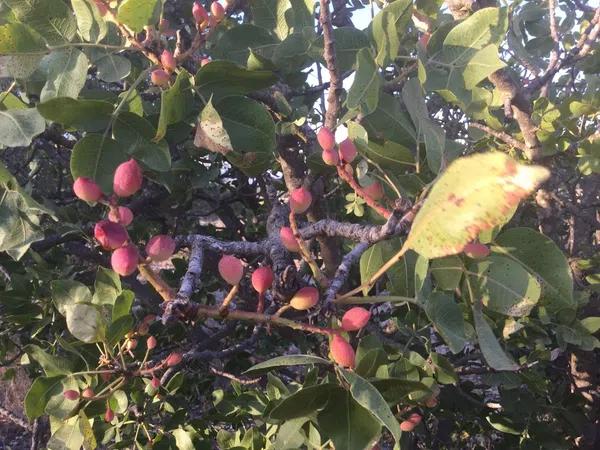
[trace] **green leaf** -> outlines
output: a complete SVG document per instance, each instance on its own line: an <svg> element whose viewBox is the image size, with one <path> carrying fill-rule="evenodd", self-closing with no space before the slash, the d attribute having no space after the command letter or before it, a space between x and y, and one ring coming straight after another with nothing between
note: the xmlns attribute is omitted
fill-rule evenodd
<svg viewBox="0 0 600 450"><path fill-rule="evenodd" d="M79 399L72 400L68 399L64 396L64 391L69 390L79 391L79 387L76 378L72 376L62 378L59 384L55 385L49 392L49 397L44 411L49 415L56 418L64 420L72 416L79 403Z"/></svg>
<svg viewBox="0 0 600 450"><path fill-rule="evenodd" d="M361 255L359 263L360 270L361 282L364 283L372 277L383 265L387 260L389 243L386 241L381 241L371 246ZM367 296L370 288L363 288L363 295Z"/></svg>
<svg viewBox="0 0 600 450"><path fill-rule="evenodd" d="M587 317L581 320L582 325L590 334L594 334L600 330L600 317L596 316L594 317Z"/></svg>
<svg viewBox="0 0 600 450"><path fill-rule="evenodd" d="M430 259L458 253L462 251L465 245L475 239L479 233L505 223L514 206L550 175L545 167L521 165L503 153L491 152L458 159L451 164L433 186L421 209L417 213L405 246Z"/></svg>
<svg viewBox="0 0 600 450"><path fill-rule="evenodd" d="M517 261L498 255L490 255L486 260L475 263L470 266L471 285L475 296L483 302L484 306L493 311L510 316L527 316L539 299L541 291L540 285L534 276L527 271Z"/></svg>
<svg viewBox="0 0 600 450"><path fill-rule="evenodd" d="M415 165L414 157L409 149L402 145L391 141L385 141L383 145L370 141L367 147L363 148L363 153L369 158L383 167L385 170L389 170L393 173L403 173L406 169Z"/></svg>
<svg viewBox="0 0 600 450"><path fill-rule="evenodd" d="M112 82L118 82L127 77L131 71L131 63L129 59L119 55L109 54L95 61L97 69L97 76L100 80L111 83Z"/></svg>
<svg viewBox="0 0 600 450"><path fill-rule="evenodd" d="M96 4L93 0L71 0L71 4L74 11L79 31L80 34L85 41L96 43L101 41L106 35L108 28L106 21L103 18Z"/></svg>
<svg viewBox="0 0 600 450"><path fill-rule="evenodd" d="M302 447L306 438L302 430L303 425L310 419L307 417L297 417L299 418L292 419L285 422L280 426L277 433L277 437L273 447L281 450L294 450Z"/></svg>
<svg viewBox="0 0 600 450"><path fill-rule="evenodd" d="M163 172L170 170L171 166L171 156L169 146L165 140L161 140L157 142L152 141L156 134L156 130L147 120L140 116L131 112L125 112L120 114L116 119L112 129L114 139L121 145L126 145L126 152L147 167L152 170Z"/></svg>
<svg viewBox="0 0 600 450"><path fill-rule="evenodd" d="M353 450L363 450L373 443L379 435L381 431L381 425L370 412L355 401L349 392L342 388L338 387L330 393L330 399L325 408L318 414L317 418L319 429L324 435L326 439L331 439L336 449Z"/></svg>
<svg viewBox="0 0 600 450"><path fill-rule="evenodd" d="M419 85L418 80L413 78L405 83L402 92L403 101L416 128L416 135L420 141L422 136L426 148L427 162L430 169L436 173L441 169L442 162L445 158L445 133L441 127L434 123L430 118L421 87Z"/></svg>
<svg viewBox="0 0 600 450"><path fill-rule="evenodd" d="M446 358L435 352L430 354L431 361L435 368L436 379L439 383L444 384L454 384L459 382L459 378L451 362Z"/></svg>
<svg viewBox="0 0 600 450"><path fill-rule="evenodd" d="M66 306L66 315L67 327L73 336L79 340L86 343L92 343L104 341L106 334L106 323L99 308L95 305L89 304L75 303L77 304L70 304Z"/></svg>
<svg viewBox="0 0 600 450"><path fill-rule="evenodd" d="M372 380L372 384L381 394L386 401L391 404L406 402L410 395L426 397L431 395L431 390L423 383L409 379L393 377L391 378L384 378ZM404 360L406 364L410 367L410 370L406 370L402 375L414 374L416 379L419 380L419 374L415 366L411 365L408 360Z"/></svg>
<svg viewBox="0 0 600 450"><path fill-rule="evenodd" d="M304 33L292 33L287 37L275 49L273 55L273 61L280 70L286 73L295 73L311 65L312 60L309 56L310 53L311 43Z"/></svg>
<svg viewBox="0 0 600 450"><path fill-rule="evenodd" d="M518 262L542 284L542 299L554 312L564 308L575 309L575 301L573 297L573 281L570 266L564 254L551 239L530 228L514 228L505 231L497 237L492 247L493 252L503 255Z"/></svg>
<svg viewBox="0 0 600 450"><path fill-rule="evenodd" d="M97 447L97 442L90 421L82 409L78 412L79 420L79 430L83 438L83 443L82 443L84 450L95 450Z"/></svg>
<svg viewBox="0 0 600 450"><path fill-rule="evenodd" d="M342 376L350 385L350 393L357 403L363 407L379 420L379 422L389 430L397 442L399 442L401 434L398 421L394 416L388 405L383 397L375 387L366 380L354 373L343 369L339 369Z"/></svg>
<svg viewBox="0 0 600 450"><path fill-rule="evenodd" d="M370 46L368 37L364 32L353 27L342 27L333 29L333 36L335 41L336 57L336 63L340 72L343 73L349 71L355 67L357 60L357 54L359 50ZM323 58L323 36L319 36L312 44L310 53L313 58L320 60L322 64L325 64Z"/></svg>
<svg viewBox="0 0 600 450"><path fill-rule="evenodd" d="M117 297L114 303L112 310L112 322L122 317L129 316L131 311L131 308L135 299L135 294L129 290L125 290Z"/></svg>
<svg viewBox="0 0 600 450"><path fill-rule="evenodd" d="M114 345L118 344L120 340L124 338L126 334L133 330L134 320L132 316L124 316L112 321L108 327L106 334L106 340L109 345Z"/></svg>
<svg viewBox="0 0 600 450"><path fill-rule="evenodd" d="M274 84L278 80L272 71L264 70L250 70L228 61L217 60L200 68L195 77L195 83L198 90L208 99L211 95L216 100L229 95L241 95L258 90L266 88Z"/></svg>
<svg viewBox="0 0 600 450"><path fill-rule="evenodd" d="M120 276L110 269L99 266L96 273L96 277L94 285L94 294L91 302L95 304L101 305L105 304L110 305L114 305L116 299L122 291Z"/></svg>
<svg viewBox="0 0 600 450"><path fill-rule="evenodd" d="M42 36L50 45L61 44L70 41L75 37L77 30L76 20L72 12L63 1L47 0L4 0L4 4L11 9L14 16L18 21L29 26Z"/></svg>
<svg viewBox="0 0 600 450"><path fill-rule="evenodd" d="M9 23L0 26L0 77L27 78L35 71L40 61L47 51L44 43L36 32L26 25L19 23Z"/></svg>
<svg viewBox="0 0 600 450"><path fill-rule="evenodd" d="M47 443L47 450L79 450L84 444L85 440L80 423L81 420L79 416L75 416L64 422L58 428L51 437Z"/></svg>
<svg viewBox="0 0 600 450"><path fill-rule="evenodd" d="M354 81L348 92L346 103L349 109L356 109L360 107L362 113L366 115L372 113L377 107L379 99L381 83L381 79L378 69L372 56L371 51L367 48L363 48L357 52L357 67Z"/></svg>
<svg viewBox="0 0 600 450"><path fill-rule="evenodd" d="M255 176L270 167L276 145L275 132L275 127L272 117L263 105L251 99L244 97L231 96L223 99L214 106L230 139L234 152L227 153L227 158L235 165L250 176Z"/></svg>
<svg viewBox="0 0 600 450"><path fill-rule="evenodd" d="M73 364L69 360L59 356L51 355L38 346L31 344L23 348L29 356L29 357L38 363L44 371L47 377L52 377L60 375L69 375L73 369Z"/></svg>
<svg viewBox="0 0 600 450"><path fill-rule="evenodd" d="M298 417L303 417L324 407L329 398L329 394L338 387L336 384L329 383L305 387L299 390L287 397L273 408L269 413L269 418L279 420L286 420Z"/></svg>
<svg viewBox="0 0 600 450"><path fill-rule="evenodd" d="M134 31L139 32L143 30L144 26L154 24L158 21L158 17L162 6L162 2L157 0L125 0L120 3L117 13L117 17L118 21L126 25Z"/></svg>
<svg viewBox="0 0 600 450"><path fill-rule="evenodd" d="M433 292L428 298L425 304L425 312L434 325L436 330L442 337L450 349L454 353L459 353L463 349L467 342L463 312L452 296L441 292Z"/></svg>
<svg viewBox="0 0 600 450"><path fill-rule="evenodd" d="M44 234L39 225L40 221L39 215L43 213L52 214L52 212L39 204L28 195L24 189L20 187L16 180L0 162L0 252L5 252L15 260L19 260L25 253L33 242L43 239Z"/></svg>
<svg viewBox="0 0 600 450"><path fill-rule="evenodd" d="M413 125L399 98L381 91L377 109L372 113L364 117L362 124L367 130L370 136L374 138L378 138L394 142L409 148L414 147L417 136Z"/></svg>
<svg viewBox="0 0 600 450"><path fill-rule="evenodd" d="M55 306L62 315L66 315L68 306L80 303L88 303L92 301L92 295L88 287L81 283L73 280L54 280L51 284L51 289L52 299L55 305Z"/></svg>
<svg viewBox="0 0 600 450"><path fill-rule="evenodd" d="M180 427L170 432L175 438L177 449L180 450L193 450L196 448L191 437L189 432Z"/></svg>
<svg viewBox="0 0 600 450"><path fill-rule="evenodd" d="M43 42L33 28L21 23L7 23L0 26L0 54L4 55L27 54L35 54L41 56L47 53L47 49Z"/></svg>
<svg viewBox="0 0 600 450"><path fill-rule="evenodd" d="M443 46L451 46L480 49L490 44L500 44L505 36L508 25L507 12L506 8L484 8L477 11L473 14L450 30L443 42Z"/></svg>
<svg viewBox="0 0 600 450"><path fill-rule="evenodd" d="M377 47L377 52L376 61L379 66L384 67L394 60L398 53L400 46L400 42L404 34L412 14L413 4L411 0L396 0L385 7L377 13L372 22L371 27L371 36Z"/></svg>
<svg viewBox="0 0 600 450"><path fill-rule="evenodd" d="M229 60L241 65L246 65L251 51L261 57L269 59L271 58L275 49L279 43L278 39L269 33L268 29L249 24L232 27L220 36L213 49L213 56L218 59L224 59Z"/></svg>
<svg viewBox="0 0 600 450"><path fill-rule="evenodd" d="M190 77L189 73L184 70L181 70L172 86L168 89L162 91L161 96L161 100L160 113L157 131L154 141L157 142L163 139L166 134L168 126L184 120L192 111L193 98L191 90Z"/></svg>
<svg viewBox="0 0 600 450"><path fill-rule="evenodd" d="M65 126L92 132L95 131L104 131L109 123L113 110L113 104L99 100L74 99L66 97L58 97L39 104L38 103L37 108L41 115L48 120L59 123Z"/></svg>
<svg viewBox="0 0 600 450"><path fill-rule="evenodd" d="M8 147L22 147L27 146L32 143L33 138L44 131L46 124L43 118L34 107L25 109L11 109L0 112L0 145Z"/></svg>
<svg viewBox="0 0 600 450"><path fill-rule="evenodd" d="M34 380L25 397L24 404L25 413L30 420L33 420L45 414L45 407L53 391L57 386L61 386L62 376L58 376L54 377L39 377Z"/></svg>
<svg viewBox="0 0 600 450"><path fill-rule="evenodd" d="M359 357L358 352L357 354L355 371L359 375L367 378L375 375L379 367L388 361L386 352L381 348L375 348L367 351Z"/></svg>
<svg viewBox="0 0 600 450"><path fill-rule="evenodd" d="M74 47L69 48L52 52L48 57L48 71L47 80L42 90L40 98L42 103L53 98L64 97L77 98L86 81L88 66L88 59L84 53Z"/></svg>
<svg viewBox="0 0 600 450"><path fill-rule="evenodd" d="M494 414L486 417L486 419L491 426L495 429L501 432L514 435L519 436L523 433L522 427L518 427L512 420L507 417L498 414Z"/></svg>
<svg viewBox="0 0 600 450"><path fill-rule="evenodd" d="M465 269L462 260L455 255L445 257L432 260L430 266L431 273L436 282L436 287L442 290L453 291L458 288L464 271Z"/></svg>
<svg viewBox="0 0 600 450"><path fill-rule="evenodd" d="M112 410L117 414L123 414L127 411L128 403L128 398L126 393L122 390L117 390L112 393L109 399L109 404Z"/></svg>
<svg viewBox="0 0 600 450"><path fill-rule="evenodd" d="M472 308L475 327L480 347L484 357L489 366L496 370L516 371L520 368L509 355L507 355L501 347L492 329L486 320L482 312L482 307L480 301L475 301Z"/></svg>
<svg viewBox="0 0 600 450"><path fill-rule="evenodd" d="M245 371L244 374L251 374L266 371L277 368L300 365L315 364L324 364L331 365L331 361L317 356L309 355L286 355L284 356L276 357L253 366Z"/></svg>
<svg viewBox="0 0 600 450"><path fill-rule="evenodd" d="M291 31L292 22L288 19L293 12L291 8L291 4L289 0L251 0L250 5L253 22L258 26L273 31L276 36L280 39L285 39Z"/></svg>
<svg viewBox="0 0 600 450"><path fill-rule="evenodd" d="M124 151L117 141L103 135L97 134L88 134L78 142L74 147L71 155L70 166L71 172L73 179L80 177L88 177L96 181L100 186L103 192L107 194L112 193L112 189L114 173L117 167L128 159L128 155Z"/></svg>

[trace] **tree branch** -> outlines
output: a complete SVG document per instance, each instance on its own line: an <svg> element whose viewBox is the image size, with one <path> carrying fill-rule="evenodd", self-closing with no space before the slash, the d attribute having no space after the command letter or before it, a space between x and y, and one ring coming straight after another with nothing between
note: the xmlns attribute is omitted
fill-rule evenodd
<svg viewBox="0 0 600 450"><path fill-rule="evenodd" d="M327 98L328 107L326 112L324 125L331 130L335 129L340 108L339 92L342 88L340 76L336 61L335 41L329 8L329 0L320 0L320 22L323 30L324 44L324 51L323 55L329 75L330 81L330 86Z"/></svg>

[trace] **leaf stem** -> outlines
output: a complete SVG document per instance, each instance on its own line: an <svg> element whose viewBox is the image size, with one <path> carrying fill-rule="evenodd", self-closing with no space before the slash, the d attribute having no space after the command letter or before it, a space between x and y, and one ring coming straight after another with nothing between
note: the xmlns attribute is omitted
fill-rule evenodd
<svg viewBox="0 0 600 450"><path fill-rule="evenodd" d="M401 259L409 248L408 248L407 244L409 241L407 240L399 251L382 266L376 273L371 276L367 282L362 284L356 288L336 298L336 302L353 296L358 293L362 290L369 290L373 287L375 283L381 276Z"/></svg>

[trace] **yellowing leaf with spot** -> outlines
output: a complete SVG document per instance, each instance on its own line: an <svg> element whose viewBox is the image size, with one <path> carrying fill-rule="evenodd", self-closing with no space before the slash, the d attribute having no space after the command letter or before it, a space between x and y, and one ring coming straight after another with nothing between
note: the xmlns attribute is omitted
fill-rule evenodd
<svg viewBox="0 0 600 450"><path fill-rule="evenodd" d="M199 118L194 141L194 145L198 147L202 147L214 152L226 154L233 150L230 138L223 125L222 119L210 100L201 113Z"/></svg>
<svg viewBox="0 0 600 450"><path fill-rule="evenodd" d="M416 216L405 246L430 259L437 258L461 252L466 244L475 239L479 233L505 223L516 205L551 174L546 168L539 166L531 166L520 164L505 154L493 152L492 153L478 154L458 159L451 164L435 184L422 207Z"/></svg>

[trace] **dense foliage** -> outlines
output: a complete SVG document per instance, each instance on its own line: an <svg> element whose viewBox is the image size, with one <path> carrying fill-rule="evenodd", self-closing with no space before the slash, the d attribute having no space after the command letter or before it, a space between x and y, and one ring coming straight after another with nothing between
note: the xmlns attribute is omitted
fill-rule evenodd
<svg viewBox="0 0 600 450"><path fill-rule="evenodd" d="M600 445L598 256L600 188L600 7L584 0L398 0L392 1L230 0L222 4L179 0L0 0L0 361L7 367L22 366L32 380L23 411L35 427L32 448L323 449L421 448L592 449Z"/></svg>

